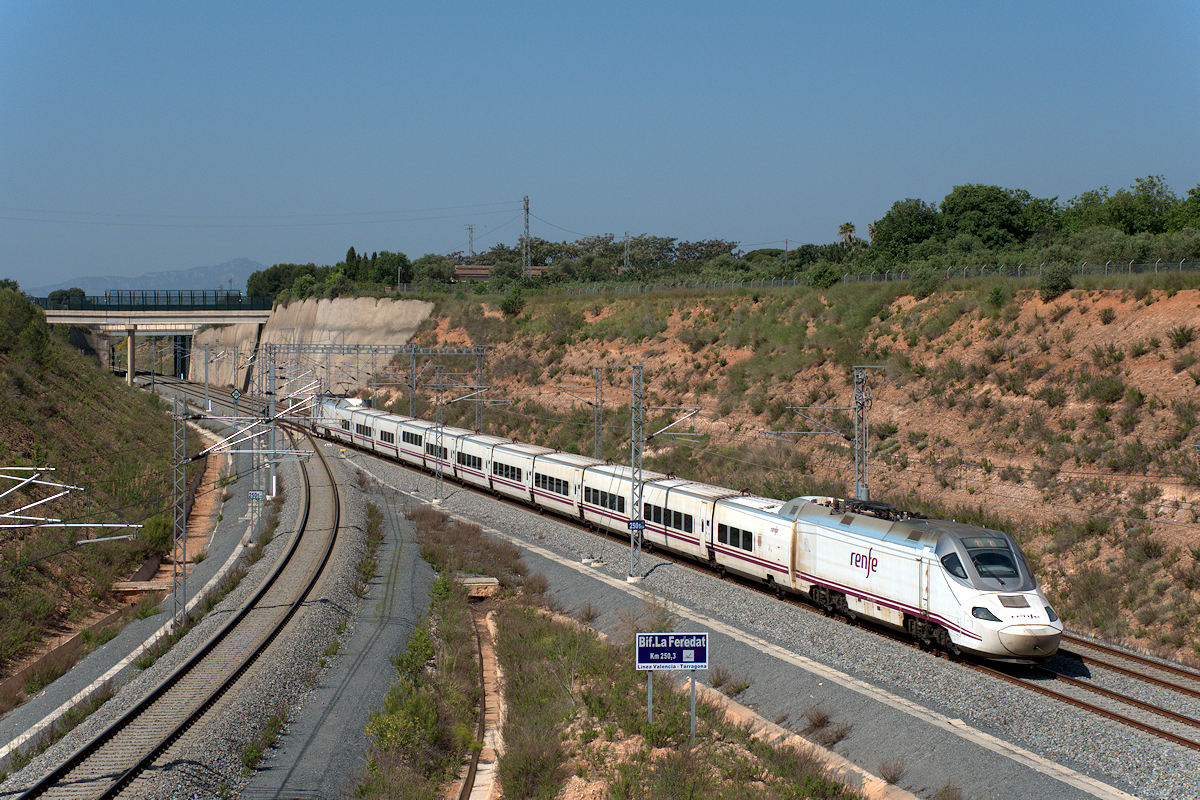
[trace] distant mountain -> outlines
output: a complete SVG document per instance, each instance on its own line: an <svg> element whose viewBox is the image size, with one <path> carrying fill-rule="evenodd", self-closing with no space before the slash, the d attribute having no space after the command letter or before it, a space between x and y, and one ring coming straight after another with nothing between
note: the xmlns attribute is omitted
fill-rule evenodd
<svg viewBox="0 0 1200 800"><path fill-rule="evenodd" d="M267 268L263 264L244 258L239 258L217 265L196 267L182 270L154 272L132 277L118 276L95 276L81 277L39 287L21 287L30 296L43 297L56 289L82 288L87 295L101 295L110 290L149 289L198 289L211 290L231 287L244 292L247 279L251 273Z"/></svg>

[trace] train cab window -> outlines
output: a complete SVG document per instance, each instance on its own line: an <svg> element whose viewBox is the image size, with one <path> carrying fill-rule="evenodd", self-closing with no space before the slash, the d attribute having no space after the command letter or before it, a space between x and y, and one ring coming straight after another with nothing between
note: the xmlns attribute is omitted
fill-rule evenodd
<svg viewBox="0 0 1200 800"><path fill-rule="evenodd" d="M991 578L999 580L1019 578L1019 572L1014 561L1007 552L993 551L976 551L971 553L973 563L980 576L984 578Z"/></svg>
<svg viewBox="0 0 1200 800"><path fill-rule="evenodd" d="M946 570L956 577L965 580L969 578L957 554L952 553L940 559Z"/></svg>

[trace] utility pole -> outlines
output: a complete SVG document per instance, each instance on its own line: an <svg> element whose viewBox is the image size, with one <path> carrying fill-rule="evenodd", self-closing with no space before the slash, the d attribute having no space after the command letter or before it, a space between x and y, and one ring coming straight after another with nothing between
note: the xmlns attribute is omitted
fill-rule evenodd
<svg viewBox="0 0 1200 800"><path fill-rule="evenodd" d="M524 201L524 232L522 240L522 279L527 281L530 277L531 273L530 248L529 201L529 196L525 195L523 199Z"/></svg>
<svg viewBox="0 0 1200 800"><path fill-rule="evenodd" d="M483 352L476 352L475 357L475 386L480 388L483 384L482 378L483 364ZM483 401L483 391L481 390L474 400L475 412L475 428L476 432L481 432L481 404Z"/></svg>
<svg viewBox="0 0 1200 800"><path fill-rule="evenodd" d="M211 406L209 390L209 363L210 359L209 350L209 344L204 344L204 372L205 394L205 413L211 413Z"/></svg>
<svg viewBox="0 0 1200 800"><path fill-rule="evenodd" d="M882 369L882 366L853 366L854 394L854 407L855 419L854 428L855 442L854 446L855 462L855 499L862 501L869 501L868 466L869 444L869 412L872 402L872 396L867 381L867 369Z"/></svg>
<svg viewBox="0 0 1200 800"><path fill-rule="evenodd" d="M174 612L173 621L176 631L183 625L187 606L186 587L187 558L185 505L186 489L186 468L187 464L185 406L180 395L176 394L173 401L173 541L172 553Z"/></svg>
<svg viewBox="0 0 1200 800"><path fill-rule="evenodd" d="M787 273L788 257L788 240L789 239L785 238L784 257L784 270L785 274Z"/></svg>
<svg viewBox="0 0 1200 800"><path fill-rule="evenodd" d="M630 518L629 524L631 541L630 564L627 581L634 582L641 580L640 571L640 556L644 524L643 513L642 460L644 443L643 436L644 413L643 404L643 365L632 365L631 398L631 480L632 484Z"/></svg>
<svg viewBox="0 0 1200 800"><path fill-rule="evenodd" d="M601 432L602 416L604 367L596 367L594 371L595 375L595 396L593 405L594 415L594 458L602 461L602 436Z"/></svg>
<svg viewBox="0 0 1200 800"><path fill-rule="evenodd" d="M622 270L627 273L630 269L629 250L629 234L627 230L624 234L624 244L623 265Z"/></svg>
<svg viewBox="0 0 1200 800"><path fill-rule="evenodd" d="M434 457L436 465L435 493L434 497L435 501L441 501L444 489L442 455L444 417L443 372L442 364L435 365L436 373L435 393L436 401L435 418Z"/></svg>
<svg viewBox="0 0 1200 800"><path fill-rule="evenodd" d="M468 224L465 226L468 232L469 240L468 254L472 257L475 255L473 244L473 235L475 226L472 224Z"/></svg>
<svg viewBox="0 0 1200 800"><path fill-rule="evenodd" d="M269 376L267 392L268 396L268 407L269 423L268 446L271 453L268 459L270 465L269 488L269 497L275 497L277 493L277 459L275 454L276 446L276 370L274 349L273 345L267 345L267 349L269 361Z"/></svg>

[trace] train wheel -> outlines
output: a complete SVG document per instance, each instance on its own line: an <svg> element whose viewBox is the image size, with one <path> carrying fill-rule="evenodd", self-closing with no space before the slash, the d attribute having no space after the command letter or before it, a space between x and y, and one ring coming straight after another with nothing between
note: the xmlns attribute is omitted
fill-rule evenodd
<svg viewBox="0 0 1200 800"><path fill-rule="evenodd" d="M943 627L939 627L936 635L937 643L940 649L947 653L950 658L956 660L961 659L962 655L961 649L953 642L947 630Z"/></svg>

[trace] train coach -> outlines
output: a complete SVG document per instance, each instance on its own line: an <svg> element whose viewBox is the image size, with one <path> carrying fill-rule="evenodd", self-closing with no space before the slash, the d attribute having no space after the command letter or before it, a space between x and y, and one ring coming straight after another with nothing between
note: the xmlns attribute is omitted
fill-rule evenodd
<svg viewBox="0 0 1200 800"><path fill-rule="evenodd" d="M645 470L640 477L645 544L695 559L717 569L760 581L775 591L805 596L829 613L870 620L904 631L917 640L955 654L970 653L1001 661L1042 661L1055 653L1064 627L1040 591L1017 543L1007 533L898 511L884 504L809 496L780 501ZM624 534L635 517L633 472L630 467L367 408L360 400L344 398L323 400L314 411L312 426L315 433L429 470L443 470L448 477L607 531Z"/></svg>

